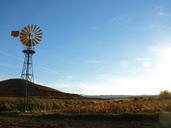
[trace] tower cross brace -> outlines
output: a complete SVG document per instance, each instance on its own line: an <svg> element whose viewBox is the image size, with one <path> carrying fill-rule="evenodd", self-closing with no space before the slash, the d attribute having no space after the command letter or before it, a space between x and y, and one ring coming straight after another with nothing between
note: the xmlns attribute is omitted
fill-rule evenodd
<svg viewBox="0 0 171 128"><path fill-rule="evenodd" d="M33 49L34 48L28 47L26 49L22 51L24 53L25 57L23 67L22 69L21 78L26 80L34 82L34 78L33 69L32 57L35 52Z"/></svg>

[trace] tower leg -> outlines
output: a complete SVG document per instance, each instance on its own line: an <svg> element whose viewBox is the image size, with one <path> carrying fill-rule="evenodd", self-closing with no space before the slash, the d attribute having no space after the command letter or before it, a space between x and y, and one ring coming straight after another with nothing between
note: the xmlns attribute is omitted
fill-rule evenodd
<svg viewBox="0 0 171 128"><path fill-rule="evenodd" d="M32 56L35 52L35 51L29 48L25 49L27 50L23 50L23 52L25 56L23 67L22 71L21 76L22 79L26 80L25 86L25 90L24 105L25 103L24 109L25 113L28 109L28 99L29 93L28 95L29 86L28 81L34 82L33 67L32 60Z"/></svg>

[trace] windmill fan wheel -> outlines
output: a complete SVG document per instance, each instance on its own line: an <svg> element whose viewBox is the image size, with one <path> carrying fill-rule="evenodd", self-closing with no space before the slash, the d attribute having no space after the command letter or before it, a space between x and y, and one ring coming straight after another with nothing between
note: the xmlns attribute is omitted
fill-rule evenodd
<svg viewBox="0 0 171 128"><path fill-rule="evenodd" d="M28 25L23 28L20 33L20 41L21 41L23 45L31 47L34 46L40 42L42 37L42 31L39 26L35 25L31 24L33 25Z"/></svg>

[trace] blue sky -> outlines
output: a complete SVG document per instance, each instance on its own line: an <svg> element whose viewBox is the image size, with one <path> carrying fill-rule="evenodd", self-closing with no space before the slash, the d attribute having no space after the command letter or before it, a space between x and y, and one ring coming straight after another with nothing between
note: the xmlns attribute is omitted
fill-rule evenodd
<svg viewBox="0 0 171 128"><path fill-rule="evenodd" d="M171 74L171 0L50 0L31 0L27 1L19 0L1 0L0 3L0 74L0 80L20 77L24 56L22 52L23 47L18 38L14 38L10 36L10 30L21 30L26 24L36 24L40 26L43 31L43 38L40 44L35 47L36 53L33 57L35 82L58 89L59 90L72 93L87 94L93 95L98 94L157 94L162 90L166 89L171 90L171 80L169 77Z"/></svg>

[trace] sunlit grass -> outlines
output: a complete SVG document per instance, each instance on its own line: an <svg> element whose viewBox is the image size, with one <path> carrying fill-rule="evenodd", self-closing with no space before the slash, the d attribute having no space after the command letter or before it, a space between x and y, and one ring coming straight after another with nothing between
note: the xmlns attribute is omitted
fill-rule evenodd
<svg viewBox="0 0 171 128"><path fill-rule="evenodd" d="M49 112L70 113L97 113L116 113L114 114L121 113L145 113L166 112L171 112L171 101L170 99L156 100L146 99L148 100L140 99L136 99L136 98L128 100L106 100L88 99L84 99L78 100L74 99L48 99L34 98L30 98L28 104L28 110L31 112ZM23 111L24 109L24 100L21 98L0 98L0 111Z"/></svg>

